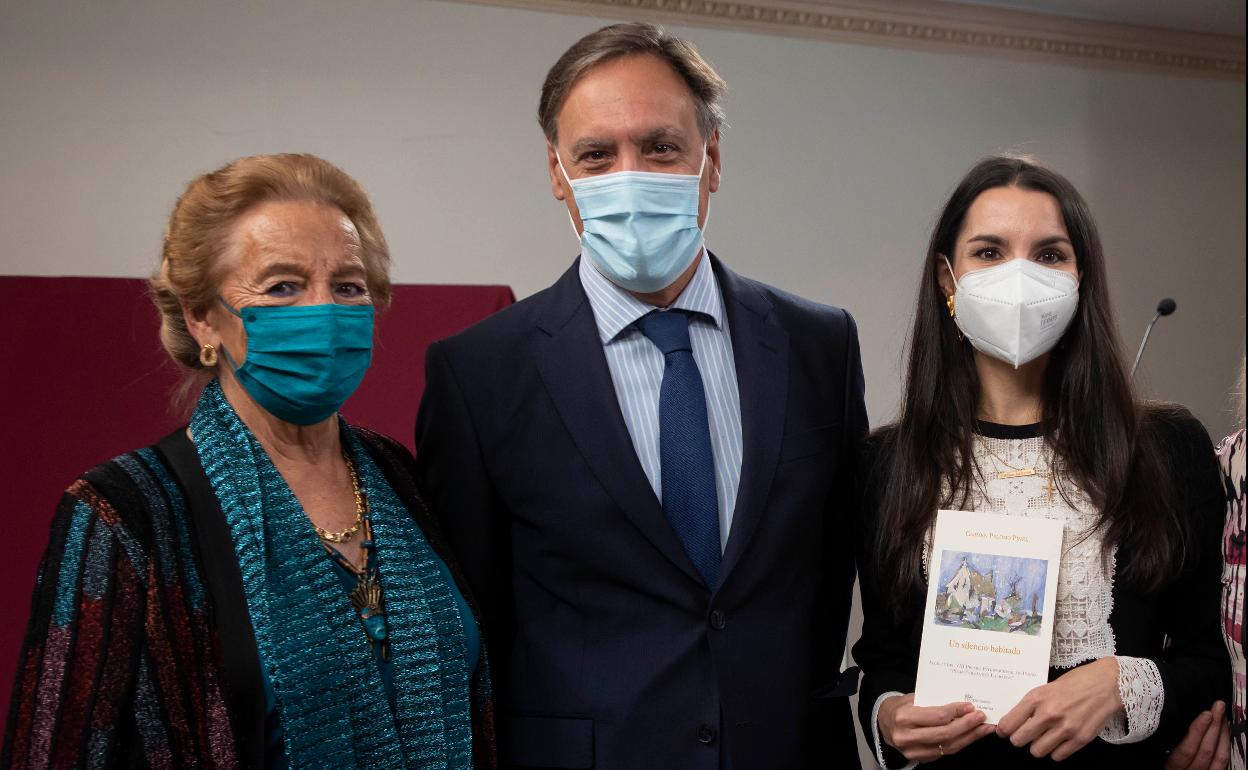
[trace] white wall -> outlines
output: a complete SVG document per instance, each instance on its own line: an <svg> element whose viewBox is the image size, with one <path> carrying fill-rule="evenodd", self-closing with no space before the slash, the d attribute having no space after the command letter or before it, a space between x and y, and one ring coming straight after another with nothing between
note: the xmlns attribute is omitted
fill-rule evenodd
<svg viewBox="0 0 1248 770"><path fill-rule="evenodd" d="M550 197L535 109L542 76L563 49L603 20L421 0L340 3L329 0L178 4L124 0L108 4L6 0L0 10L0 274L141 276L151 272L172 202L190 178L242 154L291 150L315 152L342 166L371 192L395 256L395 279L406 282L508 283L524 296L552 282L577 253L564 210ZM1102 228L1122 330L1132 352L1158 298L1173 295L1180 309L1156 331L1142 374L1149 393L1189 404L1217 436L1233 424L1228 394L1244 349L1245 271L1245 89L1243 83L1117 72L1024 61L882 49L714 30L686 30L730 84L722 191L713 198L708 240L740 272L852 311L860 324L872 422L892 416L898 398L899 363L927 233L946 193L981 155L1008 148L1030 151L1065 172L1087 196Z"/></svg>
<svg viewBox="0 0 1248 770"><path fill-rule="evenodd" d="M395 255L395 277L402 282L508 282L523 297L553 281L577 251L564 212L549 196L535 106L541 78L561 50L601 20L422 0L360 3L304 2L167 4L162 2L57 3L10 0L0 8L0 234L0 273L144 276L156 262L164 219L188 179L241 154L288 150L314 151L343 166L371 191ZM1190 404L1216 434L1232 425L1227 396L1243 347L1245 263L1245 91L1242 83L1105 71L1042 63L882 49L714 30L681 30L692 36L730 84L722 191L713 198L708 241L735 268L757 278L852 310L860 323L873 421L888 419L897 402L899 361L927 231L949 188L978 156L1009 147L1033 152L1069 175L1089 199L1103 229L1124 336L1132 350L1157 298L1174 295L1180 310L1157 329L1142 375L1150 393Z"/></svg>

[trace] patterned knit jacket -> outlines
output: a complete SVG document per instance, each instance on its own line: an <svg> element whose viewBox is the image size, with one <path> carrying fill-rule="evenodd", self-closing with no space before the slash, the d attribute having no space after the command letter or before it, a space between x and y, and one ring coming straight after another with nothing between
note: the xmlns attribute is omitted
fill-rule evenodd
<svg viewBox="0 0 1248 770"><path fill-rule="evenodd" d="M127 453L88 472L71 485L58 508L38 576L27 633L19 661L0 764L4 768L262 768L264 752L264 693L256 645L229 529L191 441L181 429L154 446ZM452 573L470 603L466 586L414 484L414 459L401 444L377 434L354 427L363 444ZM474 767L496 767L493 712L485 657L473 681Z"/></svg>

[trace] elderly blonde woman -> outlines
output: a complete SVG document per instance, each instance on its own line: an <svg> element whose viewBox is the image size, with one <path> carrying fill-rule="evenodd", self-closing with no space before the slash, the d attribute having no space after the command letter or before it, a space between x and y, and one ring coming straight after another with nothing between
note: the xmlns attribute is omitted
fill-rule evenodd
<svg viewBox="0 0 1248 770"><path fill-rule="evenodd" d="M389 301L388 256L383 236L363 190L344 172L312 155L246 157L191 182L174 209L151 290L162 317L161 342L202 391L189 424L155 445L127 453L88 472L71 485L60 505L40 572L0 766L470 768L494 765L488 677L475 614L412 479L413 458L395 441L347 424L337 411L359 384L370 364L374 311Z"/></svg>

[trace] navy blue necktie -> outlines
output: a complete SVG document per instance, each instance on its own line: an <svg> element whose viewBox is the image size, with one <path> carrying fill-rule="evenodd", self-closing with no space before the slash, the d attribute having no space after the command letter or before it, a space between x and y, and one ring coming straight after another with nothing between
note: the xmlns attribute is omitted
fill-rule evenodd
<svg viewBox="0 0 1248 770"><path fill-rule="evenodd" d="M636 321L636 326L664 354L665 366L659 398L659 426L662 502L664 511L694 565L710 588L715 588L718 582L721 558L718 508L708 415L702 378L693 356L688 326L691 315L679 310L652 312Z"/></svg>

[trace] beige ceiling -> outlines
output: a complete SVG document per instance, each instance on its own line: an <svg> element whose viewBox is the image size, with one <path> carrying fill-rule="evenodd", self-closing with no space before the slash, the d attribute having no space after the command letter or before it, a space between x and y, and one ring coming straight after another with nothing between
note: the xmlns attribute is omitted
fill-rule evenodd
<svg viewBox="0 0 1248 770"><path fill-rule="evenodd" d="M1000 7L1086 19L1201 33L1245 37L1245 0L957 0L964 4Z"/></svg>

